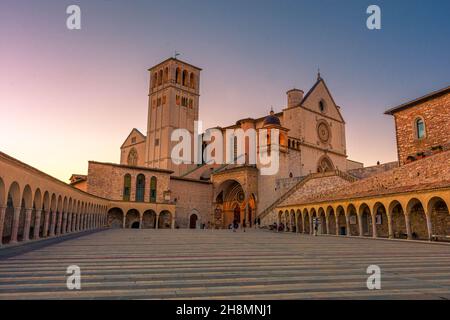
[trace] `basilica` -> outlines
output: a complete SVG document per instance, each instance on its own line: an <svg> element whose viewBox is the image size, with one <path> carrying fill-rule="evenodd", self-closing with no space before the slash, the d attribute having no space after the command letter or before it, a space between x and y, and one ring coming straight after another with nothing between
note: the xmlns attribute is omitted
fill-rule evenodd
<svg viewBox="0 0 450 320"><path fill-rule="evenodd" d="M182 228L206 225L224 229L234 220L243 225L244 219L250 227L255 222L257 215L269 207L306 175L317 172L338 171L346 172L351 169L361 168L362 164L346 158L345 121L323 78L319 74L313 87L308 92L294 88L286 92L286 105L278 112L271 111L261 117L240 119L228 126L217 128L223 132L232 129L241 129L245 132L250 129L278 129L280 133L279 171L273 175L261 175L259 164L250 164L247 156L249 145L245 146L244 163L212 164L175 164L171 157L171 151L175 144L171 139L172 131L182 128L194 136L194 122L199 120L199 100L201 69L178 59L170 58L149 69L150 78L147 125L145 134L137 129L132 130L120 148L121 164L90 163L88 175L73 182L74 186L82 185L88 193L120 201L131 201L153 203L166 202L175 204L174 225ZM142 213L135 215L135 220L122 220L125 213L120 207L111 216L111 225L140 226L146 221L138 221ZM111 172L121 172L117 176ZM111 173L105 174L109 167Z"/></svg>
<svg viewBox="0 0 450 320"><path fill-rule="evenodd" d="M0 245L49 237L103 227L145 229L160 228L224 229L235 223L242 226L272 229L274 225L277 231L331 235L437 240L450 239L450 223L448 207L450 201L450 87L433 92L385 111L395 119L398 160L368 168L347 158L345 125L340 106L336 103L323 78L318 74L313 86L307 91L295 88L286 91L286 105L256 117L247 117L227 126L213 128L225 135L228 130L257 131L278 132L279 168L275 174L262 174L263 164L249 161L249 143L239 155L235 142L231 148L226 139L224 148L234 150L234 158L244 161L223 164L205 162L176 164L170 155L177 142L171 140L172 132L182 128L193 137L196 133L195 122L199 120L201 68L175 58L168 58L149 69L149 85L146 132L133 128L120 147L120 163L89 161L88 172L71 175L70 184L66 184L4 153L0 153ZM257 144L257 153L271 150Z"/></svg>

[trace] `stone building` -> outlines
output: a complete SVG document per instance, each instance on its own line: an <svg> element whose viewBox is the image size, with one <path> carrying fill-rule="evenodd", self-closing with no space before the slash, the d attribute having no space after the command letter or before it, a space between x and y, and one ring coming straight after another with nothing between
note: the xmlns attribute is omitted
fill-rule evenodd
<svg viewBox="0 0 450 320"><path fill-rule="evenodd" d="M450 197L450 129L449 125L450 113L450 96L448 87L386 111L395 118L398 149L398 162L373 167L350 170L345 174L338 172L318 173L307 176L292 192L288 192L273 210L264 212L260 217L265 225L278 224L285 231L339 235L413 239L420 240L450 240L450 217L449 213Z"/></svg>
<svg viewBox="0 0 450 320"><path fill-rule="evenodd" d="M175 129L187 129L193 142L195 138L195 121L199 120L199 100L201 69L178 59L170 58L149 69L149 90L147 134L143 134L134 127L120 148L120 165L109 165L90 162L86 181L88 193L112 199L126 201L149 202L152 186L147 173L157 172L164 175L164 183L159 183L161 177L157 177L157 193L163 195L156 200L176 204L176 227L191 227L203 224L218 228L225 228L234 221L251 226L256 220L256 216L271 206L300 180L311 173L362 168L362 164L347 159L345 129L345 122L337 105L320 74L312 88L305 95L303 90L295 89L289 90L286 95L287 102L281 111L256 118L251 117L239 120L233 125L214 128L223 134L223 155L229 149L234 151L235 163L196 164L190 163L175 164L170 154L177 142L171 141L171 136ZM244 147L244 154L237 154L237 142L227 140L226 132L232 130L238 135L237 130L242 130L244 137L250 130L257 132L265 129L269 133L276 129L280 132L279 145L280 163L278 173L271 175L261 175L261 162L252 163L249 158L250 137ZM144 196L138 198L133 196L139 187ZM257 141L258 156L264 147ZM136 180L139 175L143 177L141 182ZM204 148L209 144L200 142ZM245 160L238 164L239 157Z"/></svg>
<svg viewBox="0 0 450 320"><path fill-rule="evenodd" d="M120 163L105 163L90 161L87 174L72 175L69 185L0 152L0 244L50 237L102 227L131 228L227 228L232 221L252 227L258 219L262 227L270 227L275 223L285 231L339 235L421 239L446 239L450 237L449 205L450 201L450 89L446 88L386 111L395 117L398 150L398 162L363 168L363 164L347 159L345 121L324 80L319 74L315 83L307 93L298 89L289 90L286 95L286 106L262 116L243 118L228 126L213 128L224 141L224 154L230 149L235 162L223 164L199 163L175 164L171 158L171 150L177 144L170 139L175 129L186 129L192 140L196 135L195 122L198 118L201 69L178 59L170 58L149 69L150 76L147 135L133 128L120 147ZM251 143L245 143L243 149L237 148L236 137L241 133L245 137L251 130L268 137L270 142L255 140L257 155L279 150L279 170L270 175L263 174L264 162L251 162ZM205 141L200 148L207 150L213 141ZM229 130L234 131L230 139L226 136ZM280 138L271 141L277 131Z"/></svg>

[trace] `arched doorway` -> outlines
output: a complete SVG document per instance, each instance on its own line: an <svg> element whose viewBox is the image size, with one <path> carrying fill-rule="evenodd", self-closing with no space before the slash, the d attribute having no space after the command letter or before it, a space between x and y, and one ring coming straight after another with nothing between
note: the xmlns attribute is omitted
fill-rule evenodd
<svg viewBox="0 0 450 320"><path fill-rule="evenodd" d="M412 239L417 239L424 240L429 239L427 224L425 212L422 203L417 199L413 199L408 202L407 208L407 212L409 215L409 219L411 230L411 235Z"/></svg>
<svg viewBox="0 0 450 320"><path fill-rule="evenodd" d="M372 236L372 221L369 207L368 207L366 203L362 204L360 208L361 226L362 232L361 236Z"/></svg>
<svg viewBox="0 0 450 320"><path fill-rule="evenodd" d="M240 208L238 204L236 204L233 211L233 222L240 223L241 219L240 210Z"/></svg>
<svg viewBox="0 0 450 320"><path fill-rule="evenodd" d="M348 206L347 213L349 221L349 229L350 227L349 234L351 236L358 236L359 234L359 223L357 214L356 209L353 204L351 204Z"/></svg>
<svg viewBox="0 0 450 320"><path fill-rule="evenodd" d="M138 226L140 226L140 216L139 212L135 209L132 209L128 211L126 216L125 227L128 228L133 228L133 225L136 226L135 222L138 222Z"/></svg>
<svg viewBox="0 0 450 320"><path fill-rule="evenodd" d="M107 225L111 228L123 228L123 211L119 208L112 208L108 211L107 216Z"/></svg>
<svg viewBox="0 0 450 320"><path fill-rule="evenodd" d="M388 219L385 206L382 203L378 202L374 205L373 213L374 212L375 221L372 223L375 223L376 228L377 232L377 237L386 238L389 236L389 232Z"/></svg>
<svg viewBox="0 0 450 320"><path fill-rule="evenodd" d="M151 229L156 228L156 212L152 210L148 210L144 212L142 222L142 228L147 229Z"/></svg>
<svg viewBox="0 0 450 320"><path fill-rule="evenodd" d="M336 211L337 213L337 221L338 235L347 235L348 230L347 229L346 217L345 212L342 206L339 206Z"/></svg>
<svg viewBox="0 0 450 320"><path fill-rule="evenodd" d="M449 209L446 203L442 198L438 197L434 197L428 201L428 211L431 215L432 233L432 238L435 240L443 240L450 241L449 237L450 235L450 218Z"/></svg>
<svg viewBox="0 0 450 320"><path fill-rule="evenodd" d="M251 207L251 200L247 198L241 184L235 180L231 179L223 182L217 187L215 194L216 204L222 211L222 216L220 217L220 221L216 221L216 225L220 224L223 228L227 228L235 221L241 225L246 219L246 225L249 226L248 208ZM256 213L253 207L250 213L253 217Z"/></svg>
<svg viewBox="0 0 450 320"><path fill-rule="evenodd" d="M404 212L402 206L398 201L395 201L390 204L389 208L390 216L390 221L392 228L392 236L395 238L399 238L406 239L407 237L407 233L405 217Z"/></svg>
<svg viewBox="0 0 450 320"><path fill-rule="evenodd" d="M198 216L195 214L191 214L189 221L189 228L191 229L195 229L197 228L197 224Z"/></svg>
<svg viewBox="0 0 450 320"><path fill-rule="evenodd" d="M165 210L160 213L158 223L158 228L161 229L170 229L171 227L172 221L172 217L170 212Z"/></svg>

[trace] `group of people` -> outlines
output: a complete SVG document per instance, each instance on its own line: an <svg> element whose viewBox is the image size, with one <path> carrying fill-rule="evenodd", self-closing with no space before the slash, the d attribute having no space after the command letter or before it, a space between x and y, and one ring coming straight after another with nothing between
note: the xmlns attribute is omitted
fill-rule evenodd
<svg viewBox="0 0 450 320"><path fill-rule="evenodd" d="M235 231L240 228L241 225L240 224L238 220L234 220L229 226L228 228L233 230L233 232L237 232ZM245 218L242 223L242 228L244 233L246 230L247 224ZM256 226L260 227L260 218L256 218L258 219L255 219L254 224L255 228Z"/></svg>

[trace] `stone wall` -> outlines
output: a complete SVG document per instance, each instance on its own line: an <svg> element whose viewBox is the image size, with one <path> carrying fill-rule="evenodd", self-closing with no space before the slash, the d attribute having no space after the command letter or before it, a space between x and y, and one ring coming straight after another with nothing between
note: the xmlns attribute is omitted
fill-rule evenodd
<svg viewBox="0 0 450 320"><path fill-rule="evenodd" d="M395 119L398 153L398 157L401 165L406 164L408 156L412 156L416 157L419 152L430 152L432 147L437 146L449 147L450 143L450 93L441 96L421 103L403 110L397 111L394 115ZM425 138L419 140L416 133L415 122L420 117L424 119L426 134Z"/></svg>
<svg viewBox="0 0 450 320"><path fill-rule="evenodd" d="M176 223L179 228L189 228L189 218L192 213L196 213L199 218L200 223L204 223L207 225L208 221L211 221L213 210L212 206L213 190L212 184L208 182L193 181L186 179L172 177L170 181L170 188L173 201L176 201Z"/></svg>
<svg viewBox="0 0 450 320"><path fill-rule="evenodd" d="M393 162L389 162L384 164L379 164L381 165L367 167L348 170L348 173L353 176L359 179L364 179L369 177L395 168L399 166L397 161Z"/></svg>
<svg viewBox="0 0 450 320"><path fill-rule="evenodd" d="M90 160L89 165L87 183L87 192L91 194L112 200L123 200L124 181L124 177L127 173L131 175L131 184L130 201L134 201L136 194L136 179L139 174L143 174L145 177L145 185L144 202L150 202L150 180L154 175L157 179L157 197L156 201L160 203L164 202L164 192L169 190L170 171L158 170L137 167L133 167L114 164L94 162Z"/></svg>

